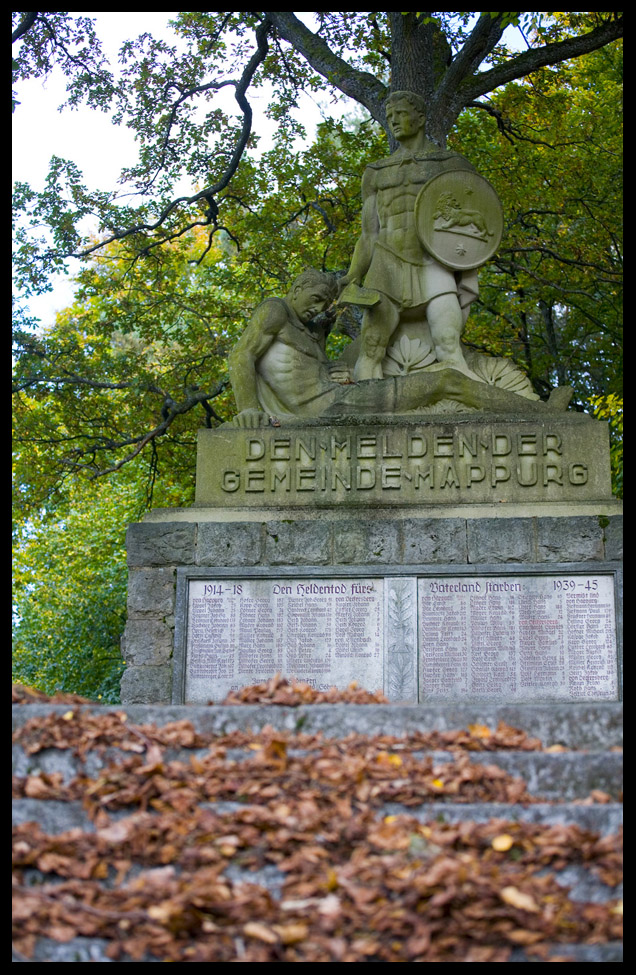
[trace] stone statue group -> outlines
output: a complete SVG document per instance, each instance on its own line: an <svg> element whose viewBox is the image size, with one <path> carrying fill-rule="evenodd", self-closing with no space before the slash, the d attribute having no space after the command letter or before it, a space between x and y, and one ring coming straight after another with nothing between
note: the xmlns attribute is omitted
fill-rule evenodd
<svg viewBox="0 0 636 975"><path fill-rule="evenodd" d="M285 298L268 298L256 308L248 325L229 357L228 364L238 412L231 423L248 428L299 417L474 411L522 413L566 410L572 393L568 386L554 390L546 403L535 394L527 377L508 360L475 353L462 344L461 337L473 302L478 295L478 269L495 254L503 232L503 217L496 193L463 156L440 148L425 136L425 101L414 93L396 91L386 101L386 119L400 147L387 158L367 165L362 181L362 228L347 275L340 278L310 269L297 276ZM336 302L363 308L361 334L337 361L330 361L325 354L325 330L312 327L312 321Z"/></svg>

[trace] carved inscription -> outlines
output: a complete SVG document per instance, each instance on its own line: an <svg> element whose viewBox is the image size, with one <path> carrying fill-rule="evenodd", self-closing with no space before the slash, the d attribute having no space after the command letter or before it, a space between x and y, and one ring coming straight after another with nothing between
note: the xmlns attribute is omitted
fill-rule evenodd
<svg viewBox="0 0 636 975"><path fill-rule="evenodd" d="M589 475L586 457L569 448L561 433L542 426L523 432L513 432L510 428L493 426L481 431L454 429L447 433L396 427L380 433L295 433L272 436L246 435L242 441L240 455L230 459L220 472L220 488L225 496L245 496L252 500L288 502L293 498L305 500L360 494L374 497L381 496L390 503L399 500L431 500L432 496L443 495L443 500L457 500L460 493L469 492L468 500L504 495L512 490L524 496L559 496L588 483Z"/></svg>
<svg viewBox="0 0 636 975"><path fill-rule="evenodd" d="M609 576L535 577L509 577L499 578L418 579L420 700L480 698L494 700L554 700L617 699L616 639L613 582Z"/></svg>
<svg viewBox="0 0 636 975"><path fill-rule="evenodd" d="M467 700L504 702L618 700L618 687L614 581L613 574L516 575L502 573L498 576L403 576L380 578L319 578L189 580L184 674L186 703L218 702L232 689L266 681L276 673L303 680L319 690L346 686L354 680L370 691L382 688L390 700L415 702Z"/></svg>
<svg viewBox="0 0 636 975"><path fill-rule="evenodd" d="M186 668L186 702L193 703L222 698L229 690L268 680L275 672L301 680L322 691L334 686L345 687L355 680L368 689L375 690L383 688L383 579L338 579L271 580L253 579L236 582L226 580L190 581Z"/></svg>

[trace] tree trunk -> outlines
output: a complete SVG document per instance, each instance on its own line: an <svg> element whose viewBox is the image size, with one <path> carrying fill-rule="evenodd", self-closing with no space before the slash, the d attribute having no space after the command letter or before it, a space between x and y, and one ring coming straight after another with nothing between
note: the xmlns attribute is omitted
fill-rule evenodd
<svg viewBox="0 0 636 975"><path fill-rule="evenodd" d="M389 15L391 34L391 91L402 90L412 91L424 97L428 106L426 132L427 136L443 147L454 118L449 122L436 97L436 90L452 59L451 48L436 22L423 23L421 19L430 15L424 14L394 12ZM397 147L391 134L387 132L392 149Z"/></svg>

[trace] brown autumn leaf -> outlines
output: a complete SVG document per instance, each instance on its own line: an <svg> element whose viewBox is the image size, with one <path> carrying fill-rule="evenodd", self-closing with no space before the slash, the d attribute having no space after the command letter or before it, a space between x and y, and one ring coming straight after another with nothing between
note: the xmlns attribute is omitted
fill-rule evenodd
<svg viewBox="0 0 636 975"><path fill-rule="evenodd" d="M505 886L498 894L505 903L519 909L534 913L538 913L540 909L532 896L524 892L513 886Z"/></svg>
<svg viewBox="0 0 636 975"><path fill-rule="evenodd" d="M518 945L532 945L545 939L545 934L541 932L531 931L523 929L515 929L506 933L506 938Z"/></svg>
<svg viewBox="0 0 636 975"><path fill-rule="evenodd" d="M515 842L513 837L508 834L499 834L492 839L491 844L492 848L498 852L505 852L511 849Z"/></svg>
<svg viewBox="0 0 636 975"><path fill-rule="evenodd" d="M307 923L301 922L282 924L283 925L273 924L272 929L278 936L284 945L292 945L305 940L308 936L309 930Z"/></svg>
<svg viewBox="0 0 636 975"><path fill-rule="evenodd" d="M595 789L590 792L590 798L595 802L605 804L612 802L612 797L607 793L601 790Z"/></svg>
<svg viewBox="0 0 636 975"><path fill-rule="evenodd" d="M136 768L135 773L138 775L145 775L154 772L163 768L163 749L159 746L155 744L151 744L146 753L146 761L144 765Z"/></svg>
<svg viewBox="0 0 636 975"><path fill-rule="evenodd" d="M490 728L482 724L476 723L468 725L468 730L471 736L475 738L487 739L493 736L493 732Z"/></svg>
<svg viewBox="0 0 636 975"><path fill-rule="evenodd" d="M389 850L407 849L409 847L410 839L409 835L399 823L389 823L385 821L370 831L367 835L369 842L378 849Z"/></svg>
<svg viewBox="0 0 636 975"><path fill-rule="evenodd" d="M260 940L270 944L276 944L279 940L279 934L272 928L259 922L248 922L243 927L243 932L246 936Z"/></svg>
<svg viewBox="0 0 636 975"><path fill-rule="evenodd" d="M77 936L78 932L76 927L70 925L60 924L54 924L47 928L47 936L61 943L67 943L72 940Z"/></svg>
<svg viewBox="0 0 636 975"><path fill-rule="evenodd" d="M52 696L29 686L18 683L12 684L12 703L22 704L51 702L60 704L69 703L85 704L88 705L98 703L71 693L58 692Z"/></svg>
<svg viewBox="0 0 636 975"><path fill-rule="evenodd" d="M454 741L467 751L526 746L529 739L518 729L479 740L466 731L397 737L386 735L328 739L267 729L202 738L190 727L164 729L134 726L113 715L87 716L75 710L71 719L32 725L24 741L35 746L80 748L85 754L106 744L138 753L114 760L94 781L86 775L58 788L60 797L133 806L135 814L113 824L103 812L96 831L49 836L29 825L15 828L14 943L28 948L39 934L54 925L105 938L112 959L183 961L506 961L512 944L540 950L542 939L600 943L620 937L621 915L613 912L617 901L593 905L570 903L566 892L545 871L569 863L580 864L616 885L620 877L620 837L603 837L575 828L519 822L421 824L407 815L379 817L374 808L389 800L419 805L432 777L444 782L444 796L455 801L502 801L516 790L525 802L523 784L496 767L470 763L466 757L435 765L410 753ZM210 746L208 754L193 761L156 763L160 748L179 745L182 732L188 747ZM285 878L281 901L251 879L250 870L276 867ZM31 900L26 871L40 859L56 877L56 886L41 885ZM508 907L528 911L533 930L526 934L521 915L502 912L501 889L519 892ZM520 860L492 856L499 836L513 837ZM267 938L245 934L247 924L261 925ZM238 867L242 875L238 887L223 874ZM117 875L106 884L99 882L108 863ZM233 811L215 811L216 802L232 799ZM420 916L425 905L427 928L406 919ZM245 757L226 757L226 749L245 749ZM356 784L365 786L365 799L355 796ZM475 937L493 942L475 946ZM255 762L254 750L267 761Z"/></svg>
<svg viewBox="0 0 636 975"><path fill-rule="evenodd" d="M381 691L370 692L360 687L354 682L343 690L333 687L326 691L317 691L310 685L300 681L286 679L278 672L268 682L239 689L228 693L222 704L260 703L279 704L290 706L297 706L304 703L331 703L344 702L360 704L369 703L389 703Z"/></svg>
<svg viewBox="0 0 636 975"><path fill-rule="evenodd" d="M62 773L41 773L36 775L27 776L24 788L24 793L27 797L37 799L55 798L61 793L62 789L63 778Z"/></svg>
<svg viewBox="0 0 636 975"><path fill-rule="evenodd" d="M172 919L183 911L183 904L178 900L168 899L155 904L149 905L147 909L148 916L161 924L168 924Z"/></svg>

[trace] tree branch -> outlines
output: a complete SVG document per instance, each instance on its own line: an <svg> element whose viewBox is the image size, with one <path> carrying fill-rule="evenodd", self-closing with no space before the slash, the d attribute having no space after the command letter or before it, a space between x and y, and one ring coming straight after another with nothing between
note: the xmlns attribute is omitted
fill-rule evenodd
<svg viewBox="0 0 636 975"><path fill-rule="evenodd" d="M135 444L134 449L127 454L124 458L108 468L97 471L92 477L100 477L116 471L135 458L144 448L148 443L153 442L160 436L166 433L178 415L186 413L195 406L219 395L230 384L226 381L218 384L216 389L211 393L193 391L180 405L173 401L168 413L160 424L142 436L128 439L118 443L111 442L103 445L102 449L114 449L128 445ZM79 467L86 465L75 465Z"/></svg>
<svg viewBox="0 0 636 975"><path fill-rule="evenodd" d="M482 13L474 28L466 41L453 59L444 75L436 93L436 99L442 100L452 100L452 96L466 77L473 77L480 65L500 40L503 30L501 23L501 14L494 17L487 13Z"/></svg>
<svg viewBox="0 0 636 975"><path fill-rule="evenodd" d="M225 380L218 383L215 388L209 391L202 391L192 386L183 401L177 404L170 396L155 388L146 387L146 391L158 392L165 398L161 410L161 421L146 433L131 437L113 430L115 436L91 435L84 432L63 437L39 438L29 437L28 442L50 444L67 443L80 440L84 445L71 448L61 460L61 464L69 471L84 471L90 468L94 470L93 479L116 471L135 458L149 444L154 445L155 441L167 432L177 417L184 414L199 405L203 406L206 413L206 425L211 426L211 416L218 422L223 422L208 403L228 388L229 382ZM99 468L96 461L98 453L110 453L127 447L133 448L120 460L104 468ZM113 384L85 381L79 376L71 379L57 379L48 381L85 383L96 388L126 388L133 384ZM25 442L22 438L16 437L16 442ZM91 459L82 461L87 457Z"/></svg>
<svg viewBox="0 0 636 975"><path fill-rule="evenodd" d="M247 90L258 67L266 57L268 49L267 37L272 25L267 16L256 30L257 49L245 68L239 81L229 81L200 86L191 90L178 100L174 108L186 97L204 90L231 85L235 86L235 97L243 113L244 118L242 131L229 163L219 181L188 197L184 195L173 200L163 209L154 223L140 223L121 231L114 231L111 236L83 250L69 254L70 257L82 258L105 246L140 232L153 232L160 228L173 211L181 204L191 205L205 198L211 206L214 201L214 197L229 184L237 169L249 139L252 128L252 110L245 96ZM160 241L148 245L148 249L174 239L193 227L210 225L212 218L203 221L195 221L177 232L168 234ZM169 125L174 121L171 114Z"/></svg>
<svg viewBox="0 0 636 975"><path fill-rule="evenodd" d="M459 112L469 103L480 96L484 95L509 82L525 76L543 67L561 62L593 51L623 36L623 16L607 21L585 34L529 50L488 71L474 74L470 80L460 85L457 96Z"/></svg>
<svg viewBox="0 0 636 975"><path fill-rule="evenodd" d="M283 12L268 12L268 16L279 34L295 48L320 75L346 95L362 104L379 123L384 124L384 113L382 104L388 93L386 87L372 74L354 69L345 61L334 53L320 36L310 30L290 11Z"/></svg>
<svg viewBox="0 0 636 975"><path fill-rule="evenodd" d="M581 145L582 142L565 141L556 143L549 143L540 139L536 139L522 133L520 129L512 124L513 123L488 101L474 101L465 106L467 108L475 108L485 111L495 119L499 131L507 140L513 144L515 140L528 142L534 145L541 145L555 150L564 146Z"/></svg>
<svg viewBox="0 0 636 975"><path fill-rule="evenodd" d="M19 39L28 32L38 18L38 12L25 12L24 18L12 33L12 43Z"/></svg>

